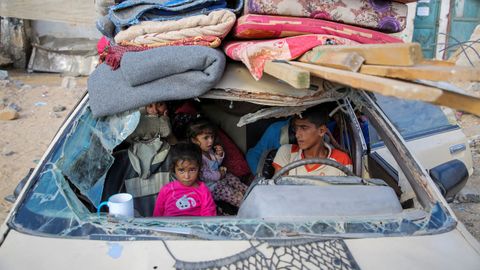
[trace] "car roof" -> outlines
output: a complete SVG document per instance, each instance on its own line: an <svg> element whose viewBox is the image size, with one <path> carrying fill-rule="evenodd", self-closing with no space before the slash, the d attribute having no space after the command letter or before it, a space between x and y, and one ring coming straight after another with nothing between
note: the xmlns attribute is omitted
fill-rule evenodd
<svg viewBox="0 0 480 270"><path fill-rule="evenodd" d="M247 68L242 63L228 63L222 78L210 91L200 97L202 98L221 99L236 101L244 101L263 105L276 106L288 106L311 105L317 104L341 96L334 90L341 87L337 84L333 84L318 78L312 78L310 89L297 89L291 86L286 83L268 75L264 74L261 80L257 81L253 78Z"/></svg>

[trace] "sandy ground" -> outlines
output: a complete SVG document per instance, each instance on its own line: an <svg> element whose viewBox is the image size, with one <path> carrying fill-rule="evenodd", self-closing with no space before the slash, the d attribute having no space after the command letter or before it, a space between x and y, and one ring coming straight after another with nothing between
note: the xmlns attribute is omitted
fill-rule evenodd
<svg viewBox="0 0 480 270"><path fill-rule="evenodd" d="M2 199L12 193L19 180L25 176L29 169L35 167L65 118L77 102L83 95L86 88L87 78L83 77L78 78L64 77L54 74L26 74L22 72L9 71L9 80L0 81L0 109L6 106L20 107L19 119L8 121L0 121L0 223L4 221L12 204ZM480 240L480 193L480 119L469 115L460 116L460 124L468 138L472 141L472 147L477 142L477 147L473 148L474 166L475 171L458 200L451 205L455 212L473 235ZM57 106L64 106L65 110L59 112ZM65 85L67 80L74 84Z"/></svg>
<svg viewBox="0 0 480 270"><path fill-rule="evenodd" d="M9 71L9 81L4 80L0 81L0 109L5 106L16 106L20 108L18 119L10 121L0 121L0 221L3 222L11 205L3 199L6 195L11 194L17 184L28 172L29 168L34 168L67 115L81 97L86 89L86 78L74 78L75 86L68 88L62 86L63 78L55 74L31 74ZM53 109L58 106L64 106L65 110L57 112Z"/></svg>

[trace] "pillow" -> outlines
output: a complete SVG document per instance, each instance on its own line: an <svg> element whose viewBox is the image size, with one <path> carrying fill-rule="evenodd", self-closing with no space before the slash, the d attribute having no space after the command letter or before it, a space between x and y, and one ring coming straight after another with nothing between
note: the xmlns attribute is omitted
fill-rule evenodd
<svg viewBox="0 0 480 270"><path fill-rule="evenodd" d="M225 155L222 165L226 167L227 171L238 177L242 177L250 174L250 170L248 166L247 162L242 152L228 135L222 130L218 128L217 135L219 140L224 147Z"/></svg>

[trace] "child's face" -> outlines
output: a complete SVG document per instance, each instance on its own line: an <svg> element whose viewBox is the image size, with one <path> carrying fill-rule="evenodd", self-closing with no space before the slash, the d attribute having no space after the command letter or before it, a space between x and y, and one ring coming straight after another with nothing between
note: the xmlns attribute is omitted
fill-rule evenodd
<svg viewBox="0 0 480 270"><path fill-rule="evenodd" d="M213 146L215 137L214 137L213 133L209 132L205 133L202 133L193 138L192 142L200 146L201 150L205 152L207 152L211 150Z"/></svg>
<svg viewBox="0 0 480 270"><path fill-rule="evenodd" d="M295 135L300 149L305 150L309 149L319 143L323 143L323 136L326 131L325 125L318 127L307 119L295 119L293 124L295 131Z"/></svg>
<svg viewBox="0 0 480 270"><path fill-rule="evenodd" d="M179 182L185 186L192 186L196 184L198 176L199 170L199 166L196 161L190 160L180 160L176 162L174 170L175 172L176 177Z"/></svg>
<svg viewBox="0 0 480 270"><path fill-rule="evenodd" d="M146 111L147 114L150 115L156 115L158 114L155 104L150 104L145 107Z"/></svg>
<svg viewBox="0 0 480 270"><path fill-rule="evenodd" d="M164 115L164 114L167 110L167 104L164 102L157 102L155 105L157 113L160 115Z"/></svg>

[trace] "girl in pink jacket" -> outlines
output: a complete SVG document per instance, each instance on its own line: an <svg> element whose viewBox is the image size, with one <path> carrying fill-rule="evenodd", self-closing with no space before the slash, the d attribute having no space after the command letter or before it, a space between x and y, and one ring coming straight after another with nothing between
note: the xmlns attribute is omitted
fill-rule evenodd
<svg viewBox="0 0 480 270"><path fill-rule="evenodd" d="M172 160L173 170L176 180L162 187L158 195L153 214L153 216L216 216L216 207L209 189L203 182L199 181L198 177L202 162L202 156L200 148L197 145L189 143L178 143L172 150Z"/></svg>

